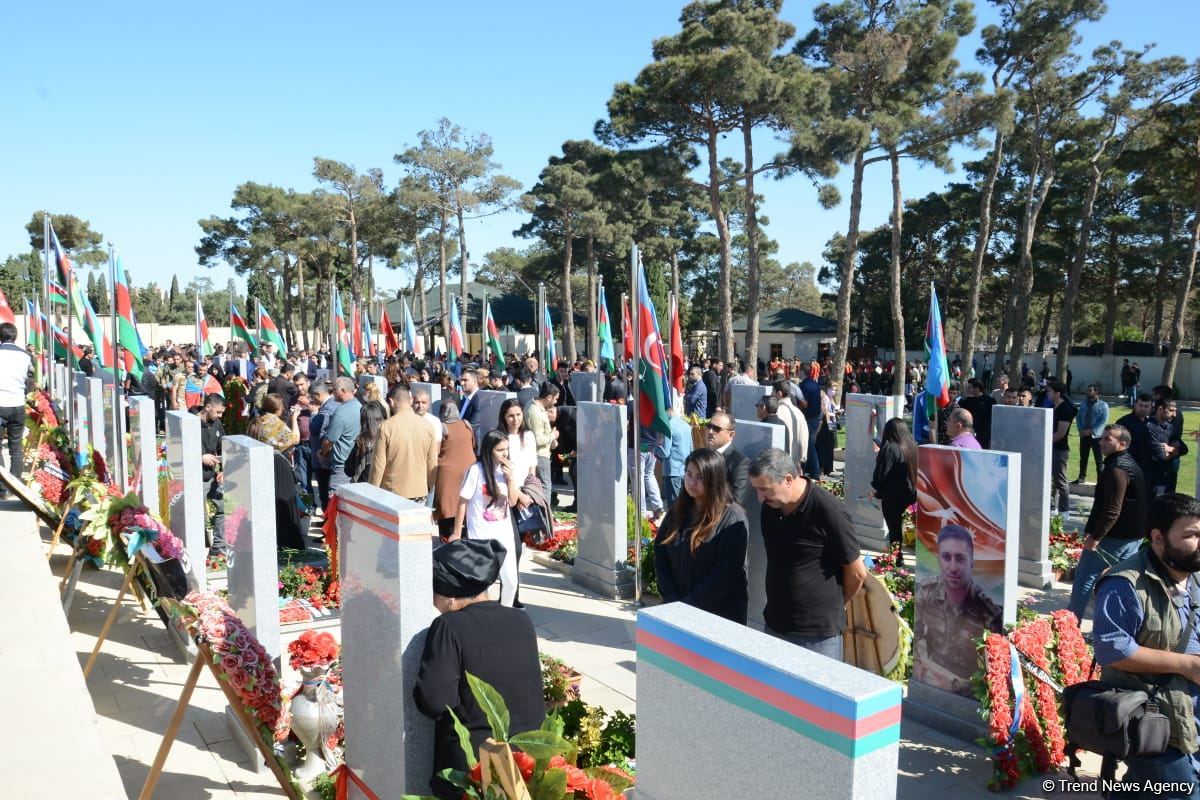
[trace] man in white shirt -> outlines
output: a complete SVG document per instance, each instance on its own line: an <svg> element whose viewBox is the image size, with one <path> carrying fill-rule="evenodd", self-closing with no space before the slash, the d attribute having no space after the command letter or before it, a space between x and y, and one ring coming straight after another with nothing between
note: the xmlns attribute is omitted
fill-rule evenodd
<svg viewBox="0 0 1200 800"><path fill-rule="evenodd" d="M434 433L435 442L440 445L443 435L443 423L434 415L430 413L431 401L428 389L413 389L412 396L412 407L415 413L431 427Z"/></svg>
<svg viewBox="0 0 1200 800"><path fill-rule="evenodd" d="M22 475L23 458L22 440L25 427L25 396L29 386L32 358L27 351L16 345L17 329L13 323L0 323L0 422L7 437L9 454L8 469L18 480ZM8 491L2 490L0 496L6 496Z"/></svg>
<svg viewBox="0 0 1200 800"><path fill-rule="evenodd" d="M788 440L791 446L790 453L798 466L802 466L806 459L808 450L809 436L808 426L803 413L794 405L791 389L794 384L784 378L773 383L773 394L779 401L776 414L783 422L789 433Z"/></svg>

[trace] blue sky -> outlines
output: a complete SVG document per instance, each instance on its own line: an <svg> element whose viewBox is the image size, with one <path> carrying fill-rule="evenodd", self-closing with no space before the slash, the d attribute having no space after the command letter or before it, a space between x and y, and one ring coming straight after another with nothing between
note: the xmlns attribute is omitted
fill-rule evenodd
<svg viewBox="0 0 1200 800"><path fill-rule="evenodd" d="M0 22L0 258L28 247L24 224L38 207L82 216L118 247L136 285L206 275L222 287L233 270L200 268L193 250L199 239L198 218L226 214L235 185L250 180L309 190L313 155L383 169L390 185L401 175L392 158L444 115L467 130L492 135L498 162L527 188L565 139L589 137L616 81L633 79L649 59L652 39L678 31L679 1L646 0L417 3L393 2L253 2L200 4L60 2L50 6L5 2ZM1158 42L1157 54L1195 57L1195 0L1111 0L1107 18L1082 30L1085 50L1118 37L1128 45ZM821 210L810 185L800 178L759 182L782 261L819 261L824 242L847 223L848 208ZM529 244L511 235L524 219L514 212L476 221L467 228L472 263L495 247ZM888 171L881 166L869 171L864 194L864 229L886 223L890 201ZM902 177L905 197L917 197L945 186L946 174L906 163ZM783 15L803 33L811 27L812 2L786 2ZM410 283L411 275L379 269L378 284L392 291ZM978 38L972 36L961 44L960 61L971 66ZM780 148L765 131L755 143L761 158ZM979 5L980 25L992 18L989 6ZM846 170L838 181L848 199Z"/></svg>

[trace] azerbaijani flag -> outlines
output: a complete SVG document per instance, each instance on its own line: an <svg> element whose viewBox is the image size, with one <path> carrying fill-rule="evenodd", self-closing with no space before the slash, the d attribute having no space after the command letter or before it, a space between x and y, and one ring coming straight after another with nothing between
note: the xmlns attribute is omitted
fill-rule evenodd
<svg viewBox="0 0 1200 800"><path fill-rule="evenodd" d="M363 320L363 336L364 340L363 353L369 357L374 358L377 353L377 346L374 340L374 334L371 327L369 315L369 305L364 311L362 316Z"/></svg>
<svg viewBox="0 0 1200 800"><path fill-rule="evenodd" d="M643 265L638 257L639 283L639 312L637 340L639 344L638 370L640 394L638 400L640 425L667 436L671 435L667 411L670 388L666 373L666 360L662 345L655 308L648 292Z"/></svg>
<svg viewBox="0 0 1200 800"><path fill-rule="evenodd" d="M26 298L25 303L26 327L26 343L27 347L34 347L36 343L38 333L37 329L38 325L38 318L36 314L33 302Z"/></svg>
<svg viewBox="0 0 1200 800"><path fill-rule="evenodd" d="M34 351L36 355L33 361L35 376L35 381L39 386L42 382L44 363L44 351L47 344L47 318L42 312L40 306L40 300L34 300L34 314L32 318L32 326L35 330Z"/></svg>
<svg viewBox="0 0 1200 800"><path fill-rule="evenodd" d="M557 369L558 361L551 320L548 304L543 304L543 322L542 320L544 348L543 363L545 371L549 375L554 373Z"/></svg>
<svg viewBox="0 0 1200 800"><path fill-rule="evenodd" d="M945 347L943 325L935 286L931 281L931 300L925 340L925 349L928 367L925 383L925 393L927 397L927 412L930 418L934 416L937 408L946 407L951 401L949 393L949 371Z"/></svg>
<svg viewBox="0 0 1200 800"><path fill-rule="evenodd" d="M116 268L115 306L118 317L118 341L124 351L125 371L140 381L144 372L144 349L137 330L131 299L130 291L120 258L118 257Z"/></svg>
<svg viewBox="0 0 1200 800"><path fill-rule="evenodd" d="M413 317L406 299L402 298L403 308L405 317L404 320L405 350L419 357L424 355L423 339L417 335Z"/></svg>
<svg viewBox="0 0 1200 800"><path fill-rule="evenodd" d="M334 301L335 325L337 338L336 347L336 359L338 376L353 377L353 363L350 352L350 340L340 295L335 287L334 292Z"/></svg>
<svg viewBox="0 0 1200 800"><path fill-rule="evenodd" d="M195 298L195 311L196 315L195 332L195 336L198 353L203 357L210 356L214 353L209 334L209 330L203 308L198 293Z"/></svg>
<svg viewBox="0 0 1200 800"><path fill-rule="evenodd" d="M72 264L64 249L62 248L56 233L51 222L50 229L51 245L55 253L56 275L57 278L56 283L61 287L68 287L71 285L72 271Z"/></svg>
<svg viewBox="0 0 1200 800"><path fill-rule="evenodd" d="M632 362L634 355L634 337L631 325L631 316L627 298L622 297L622 321L623 353L626 364Z"/></svg>
<svg viewBox="0 0 1200 800"><path fill-rule="evenodd" d="M258 343L256 338L244 319L237 310L231 300L230 311L230 317L231 337L235 339L239 339L248 345L249 353L252 357L258 349Z"/></svg>
<svg viewBox="0 0 1200 800"><path fill-rule="evenodd" d="M87 297L80 288L79 284L72 279L71 290L75 318L80 322L81 326L91 342L97 362L101 367L112 367L111 360L111 344L103 334L99 319Z"/></svg>
<svg viewBox="0 0 1200 800"><path fill-rule="evenodd" d="M485 313L485 323L486 345L491 351L495 358L495 363L502 366L505 362L503 349L501 344L497 326L494 320L489 302L486 306Z"/></svg>
<svg viewBox="0 0 1200 800"><path fill-rule="evenodd" d="M71 369L78 369L79 363L83 356L82 348L78 345L70 342L66 332L54 324L52 328L54 343L54 355L56 359L61 358L68 363ZM68 358L68 351L71 356Z"/></svg>
<svg viewBox="0 0 1200 800"><path fill-rule="evenodd" d="M188 375L185 387L185 403L189 409L202 405L205 397L209 394L216 394L224 396L223 388L218 380L212 375L206 373L202 376Z"/></svg>
<svg viewBox="0 0 1200 800"><path fill-rule="evenodd" d="M609 316L604 287L601 284L598 302L598 309L597 313L598 325L599 352L598 357L603 369L610 372L615 370L615 353Z"/></svg>
<svg viewBox="0 0 1200 800"><path fill-rule="evenodd" d="M387 356L393 356L400 348L399 341L384 305L381 317L381 327L383 330L385 347Z"/></svg>
<svg viewBox="0 0 1200 800"><path fill-rule="evenodd" d="M457 302L452 299L451 303L449 319L448 352L451 360L457 359L462 357L464 350L464 339L457 307Z"/></svg>
<svg viewBox="0 0 1200 800"><path fill-rule="evenodd" d="M670 302L670 385L682 396L684 389L684 361L681 334L678 299L672 295Z"/></svg>
<svg viewBox="0 0 1200 800"><path fill-rule="evenodd" d="M287 348L278 328L271 318L267 313L261 303L257 301L258 337L261 344L274 344L278 355L281 359L287 357Z"/></svg>

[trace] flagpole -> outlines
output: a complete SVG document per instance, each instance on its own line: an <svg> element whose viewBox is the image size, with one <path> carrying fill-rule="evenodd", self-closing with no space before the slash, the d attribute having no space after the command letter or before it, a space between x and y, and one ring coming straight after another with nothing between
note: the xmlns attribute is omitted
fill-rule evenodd
<svg viewBox="0 0 1200 800"><path fill-rule="evenodd" d="M632 244L630 259L631 279L630 283L633 300L631 304L631 322L635 345L633 378L630 385L632 424L632 439L629 450L634 461L631 472L634 476L633 492L635 511L633 538L634 544L634 601L640 604L642 595L640 568L641 556L641 528L644 514L643 479L641 471L640 452L640 417L639 413L640 393L639 376L640 360L637 355L641 344L637 342L640 307L639 272L640 255L637 246Z"/></svg>
<svg viewBox="0 0 1200 800"><path fill-rule="evenodd" d="M482 295L481 314L480 341L480 354L482 360L487 350L487 303L488 295L485 288Z"/></svg>
<svg viewBox="0 0 1200 800"><path fill-rule="evenodd" d="M74 350L73 331L73 321L74 317L73 308L74 271L72 268L67 275L67 285L65 289L67 293L67 334L68 338L66 359L68 380L66 404L69 411L68 418L69 422L74 422L77 414L74 398L75 376L76 368L69 363ZM82 443L74 442L77 452ZM69 427L72 432L75 430Z"/></svg>
<svg viewBox="0 0 1200 800"><path fill-rule="evenodd" d="M600 347L599 323L600 319L600 298L603 297L603 277L598 275L596 295L593 299L594 303L593 314L595 315L596 323L595 327L596 333L596 337L594 341L589 341L589 347L591 351L591 356L598 369L603 371L602 360L599 353Z"/></svg>
<svg viewBox="0 0 1200 800"><path fill-rule="evenodd" d="M52 399L55 391L53 350L54 346L52 318L53 320L53 307L50 301L50 291L49 287L50 279L49 236L50 224L49 215L43 213L43 266L44 270L43 289L44 306L47 317L47 329L49 344L44 356L38 356L45 358L48 364L48 385ZM69 353L67 361L69 367Z"/></svg>
<svg viewBox="0 0 1200 800"><path fill-rule="evenodd" d="M115 477L115 483L123 494L127 488L124 464L124 436L121 423L122 411L123 391L120 380L119 353L119 334L116 295L116 263L114 247L109 242L109 262L111 294L110 299L110 307L113 339L112 344L113 396L112 405L112 429L114 439L111 452L113 456L110 468Z"/></svg>

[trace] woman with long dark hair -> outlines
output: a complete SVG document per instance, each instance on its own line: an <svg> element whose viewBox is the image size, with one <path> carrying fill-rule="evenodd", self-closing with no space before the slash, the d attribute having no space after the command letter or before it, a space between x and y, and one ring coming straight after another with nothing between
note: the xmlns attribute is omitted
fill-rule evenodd
<svg viewBox="0 0 1200 800"><path fill-rule="evenodd" d="M731 498L724 457L713 449L703 448L694 451L686 458L682 492L668 511L654 543L654 563L663 602L680 601L744 625L747 620L748 591L745 565L748 541L748 525L743 509Z"/></svg>
<svg viewBox="0 0 1200 800"><path fill-rule="evenodd" d="M520 493L520 488L515 479L509 455L509 439L503 431L493 430L485 433L480 444L478 461L467 470L460 490L454 530L450 537L451 542L465 535L470 539L492 539L504 545L505 553L500 571L501 589L500 602L506 606L514 606L518 574L517 560L513 544L512 508L516 506Z"/></svg>
<svg viewBox="0 0 1200 800"><path fill-rule="evenodd" d="M903 512L916 501L916 489L919 449L905 421L901 418L892 418L885 424L871 484L873 495L880 500L883 515L888 531L889 545L896 550L897 564L903 565Z"/></svg>
<svg viewBox="0 0 1200 800"><path fill-rule="evenodd" d="M374 401L363 402L360 412L360 433L344 465L344 471L352 482L365 482L369 480L372 467L375 448L379 438L379 429L388 416L386 409L381 402Z"/></svg>

